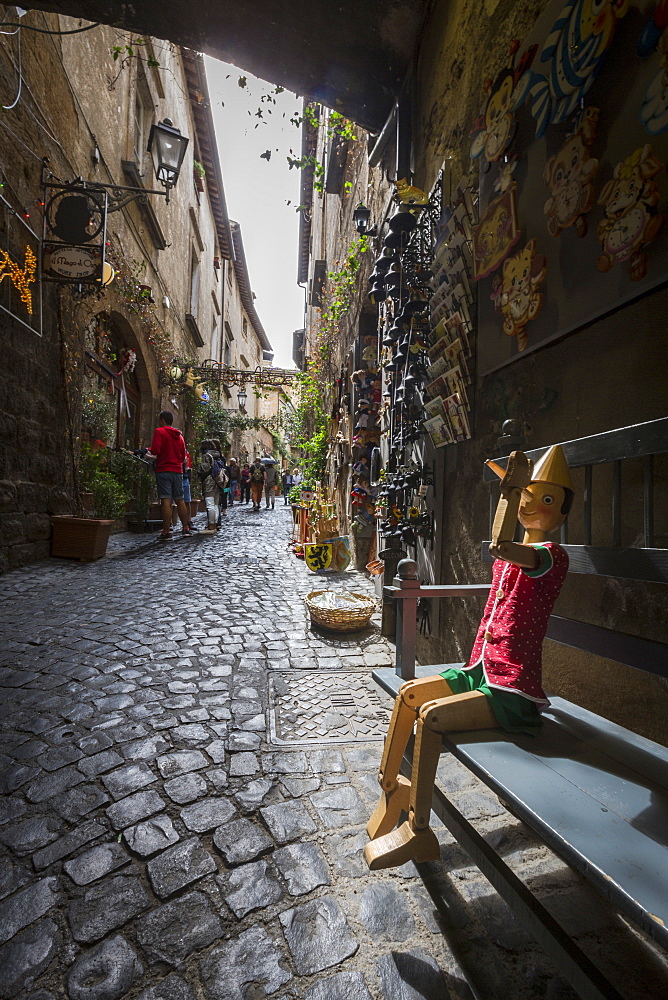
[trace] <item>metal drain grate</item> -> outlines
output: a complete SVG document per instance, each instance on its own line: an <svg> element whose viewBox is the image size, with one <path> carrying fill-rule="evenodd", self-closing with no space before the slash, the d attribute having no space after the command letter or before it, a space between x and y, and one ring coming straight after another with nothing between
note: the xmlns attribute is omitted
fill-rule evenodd
<svg viewBox="0 0 668 1000"><path fill-rule="evenodd" d="M383 701L378 689L370 676L360 672L322 672L287 671L272 673L269 678L269 740L272 745L285 746L366 742L384 740L392 710Z"/></svg>

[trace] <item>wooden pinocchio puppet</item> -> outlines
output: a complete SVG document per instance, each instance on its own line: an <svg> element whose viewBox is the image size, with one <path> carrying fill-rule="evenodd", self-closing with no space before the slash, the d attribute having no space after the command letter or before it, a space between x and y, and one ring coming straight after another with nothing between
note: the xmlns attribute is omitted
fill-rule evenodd
<svg viewBox="0 0 668 1000"><path fill-rule="evenodd" d="M513 732L533 732L540 726L540 708L548 704L541 682L541 650L550 614L568 568L568 555L559 545L545 538L563 524L573 502L573 485L561 446L553 446L531 472L531 461L520 451L511 454L506 471L494 463L488 463L501 478L501 495L494 521L490 551L495 558L490 592L468 665L403 684L396 699L379 771L382 795L366 828L371 839L363 853L371 870L393 867L409 861L437 860L440 846L429 824L434 781L444 732L500 728ZM399 774L399 766L414 725L416 729L411 782ZM517 519L526 531L522 543L512 542ZM408 820L396 829L402 811L408 812Z"/></svg>

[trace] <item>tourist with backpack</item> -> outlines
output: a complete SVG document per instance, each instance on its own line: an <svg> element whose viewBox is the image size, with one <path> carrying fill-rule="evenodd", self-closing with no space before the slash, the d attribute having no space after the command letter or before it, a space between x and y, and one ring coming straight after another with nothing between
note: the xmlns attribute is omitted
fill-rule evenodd
<svg viewBox="0 0 668 1000"><path fill-rule="evenodd" d="M202 491L206 504L208 524L202 534L213 534L218 530L219 506L221 491L226 488L228 480L224 461L214 442L210 440L205 440L200 444L201 458L198 472L202 486Z"/></svg>
<svg viewBox="0 0 668 1000"><path fill-rule="evenodd" d="M255 460L251 470L251 494L254 511L260 511L262 496L264 490L265 478L265 468L259 458Z"/></svg>

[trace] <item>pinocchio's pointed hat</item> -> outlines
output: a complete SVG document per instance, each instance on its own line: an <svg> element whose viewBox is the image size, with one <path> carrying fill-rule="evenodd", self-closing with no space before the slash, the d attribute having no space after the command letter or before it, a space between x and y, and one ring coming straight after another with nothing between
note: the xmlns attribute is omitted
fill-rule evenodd
<svg viewBox="0 0 668 1000"><path fill-rule="evenodd" d="M574 492L574 487L561 445L554 445L546 452L534 467L531 478L531 482L545 482L555 484Z"/></svg>

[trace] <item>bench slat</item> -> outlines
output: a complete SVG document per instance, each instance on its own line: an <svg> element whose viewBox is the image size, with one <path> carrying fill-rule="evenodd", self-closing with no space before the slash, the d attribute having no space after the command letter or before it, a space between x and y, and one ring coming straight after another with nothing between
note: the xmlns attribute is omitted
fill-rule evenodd
<svg viewBox="0 0 668 1000"><path fill-rule="evenodd" d="M556 723L545 722L548 752L541 758L541 732L530 751L517 740L502 736L495 732L450 734L444 738L444 746L488 785L563 858L586 876L605 896L642 926L663 946L668 946L668 930L660 921L668 921L668 851L608 806L604 806L569 773L565 756L550 759L549 746ZM638 801L651 804L654 795L664 811L668 808L664 790L658 786L651 786L646 780L633 792ZM600 795L604 784L610 803L615 799L613 775L604 770L605 779L597 777ZM632 784L637 780L630 770L624 779ZM620 796L629 790L618 789Z"/></svg>
<svg viewBox="0 0 668 1000"><path fill-rule="evenodd" d="M668 583L668 550L655 548L627 548L601 547L586 545L563 544L562 546L569 555L569 573L599 576L605 576L649 582ZM481 556L483 563L492 563L493 559L489 552L490 540L481 542Z"/></svg>

